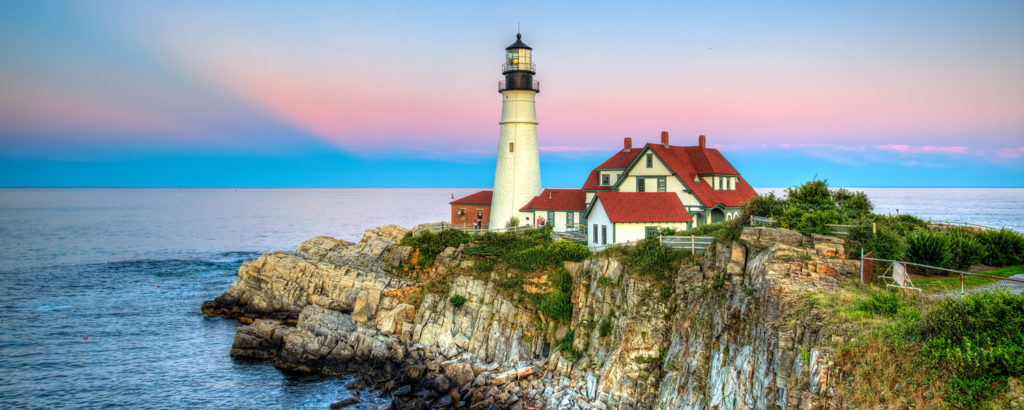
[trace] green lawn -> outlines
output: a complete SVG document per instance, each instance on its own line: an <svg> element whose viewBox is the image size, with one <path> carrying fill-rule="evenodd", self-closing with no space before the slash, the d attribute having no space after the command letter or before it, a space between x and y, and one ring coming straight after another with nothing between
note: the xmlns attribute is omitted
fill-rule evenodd
<svg viewBox="0 0 1024 410"><path fill-rule="evenodd" d="M922 277L912 278L912 281L915 286L920 288L926 293L941 293L960 290L960 276L954 276L945 277L941 276L933 276L931 277ZM979 273L993 276L1004 277L1009 277L1018 274L1024 273L1024 265L1017 265ZM964 277L964 284L965 288L969 289L994 283L998 281L997 279L966 275Z"/></svg>

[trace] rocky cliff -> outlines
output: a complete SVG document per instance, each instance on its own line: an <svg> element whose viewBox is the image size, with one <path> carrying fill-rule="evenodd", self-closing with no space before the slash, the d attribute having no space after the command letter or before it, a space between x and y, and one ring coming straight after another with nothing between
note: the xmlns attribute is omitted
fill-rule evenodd
<svg viewBox="0 0 1024 410"><path fill-rule="evenodd" d="M240 267L238 279L225 294L202 305L205 313L238 318L246 325L239 326L231 355L269 359L282 369L329 374L360 372L367 383L375 383L395 395L395 407L456 406L510 408L539 407L566 408L815 408L835 405L828 335L812 313L800 308L802 295L836 288L839 279L859 272L855 261L842 261L842 242L830 237L805 237L791 231L748 227L739 242L719 244L696 264L684 264L673 279L666 280L635 274L614 258L600 256L566 266L573 276L573 313L570 321L554 321L510 299L491 282L463 274L472 263L459 247L441 253L430 271L414 276L405 271L415 251L397 244L406 230L391 226L368 231L358 245L321 236L305 242L296 252L269 253ZM409 297L417 281L446 273L451 277L447 293L422 292L422 300ZM457 294L467 301L457 308L449 298Z"/></svg>

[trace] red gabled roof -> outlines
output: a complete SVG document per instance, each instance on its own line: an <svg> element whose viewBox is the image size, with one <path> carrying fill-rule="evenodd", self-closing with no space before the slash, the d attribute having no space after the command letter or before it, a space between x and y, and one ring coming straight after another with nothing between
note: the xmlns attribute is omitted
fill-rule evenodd
<svg viewBox="0 0 1024 410"><path fill-rule="evenodd" d="M688 222L693 220L675 192L598 192L597 195L610 221L614 223L625 223Z"/></svg>
<svg viewBox="0 0 1024 410"><path fill-rule="evenodd" d="M710 208L720 204L727 207L738 207L757 194L754 190L716 148L702 148L698 146L672 146L666 147L661 144L647 144L666 164L672 171L680 177L683 181L706 206ZM716 190L702 179L698 182L693 182L697 176L709 174L732 175L739 176L735 190Z"/></svg>
<svg viewBox="0 0 1024 410"><path fill-rule="evenodd" d="M610 190L612 186L601 186L599 178L599 170L606 169L626 169L642 149L634 148L628 152L621 150L617 152L611 157L591 172L581 189L586 190Z"/></svg>
<svg viewBox="0 0 1024 410"><path fill-rule="evenodd" d="M580 189L544 189L540 195L535 197L519 210L521 211L538 210L557 210L582 211L586 209L586 195L584 191Z"/></svg>
<svg viewBox="0 0 1024 410"><path fill-rule="evenodd" d="M487 190L485 191L481 191L462 198L460 198L450 202L453 205L457 204L478 205L490 205L492 202L493 191Z"/></svg>

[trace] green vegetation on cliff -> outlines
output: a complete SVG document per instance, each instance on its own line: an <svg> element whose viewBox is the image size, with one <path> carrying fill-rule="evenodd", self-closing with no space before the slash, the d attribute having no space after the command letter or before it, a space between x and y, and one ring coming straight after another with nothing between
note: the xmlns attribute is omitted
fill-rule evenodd
<svg viewBox="0 0 1024 410"><path fill-rule="evenodd" d="M820 320L837 336L832 342L837 349L836 362L839 380L837 394L846 401L865 407L880 406L890 408L1002 408L1010 378L1024 378L1024 296L1002 291L972 294L963 299L949 298L938 300L882 291L877 289L852 286L838 294L807 294L797 311L815 315L814 320Z"/></svg>

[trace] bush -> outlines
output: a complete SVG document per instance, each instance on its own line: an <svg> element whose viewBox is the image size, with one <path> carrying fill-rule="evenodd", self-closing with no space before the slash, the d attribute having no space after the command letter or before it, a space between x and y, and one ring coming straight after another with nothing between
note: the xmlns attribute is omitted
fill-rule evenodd
<svg viewBox="0 0 1024 410"><path fill-rule="evenodd" d="M508 278L497 283L496 286L502 289L512 291L518 291L523 289L523 279L517 276L513 276Z"/></svg>
<svg viewBox="0 0 1024 410"><path fill-rule="evenodd" d="M542 245L537 246L508 254L503 260L514 268L524 272L532 272L551 265L557 265L560 261L558 256L547 247Z"/></svg>
<svg viewBox="0 0 1024 410"><path fill-rule="evenodd" d="M911 235L907 238L907 246L906 257L911 262L940 267L948 266L952 256L949 237L945 234L940 232L922 231Z"/></svg>
<svg viewBox="0 0 1024 410"><path fill-rule="evenodd" d="M539 306L541 312L550 318L557 321L566 322L570 319L572 314L571 293L557 289L544 297Z"/></svg>
<svg viewBox="0 0 1024 410"><path fill-rule="evenodd" d="M806 182L803 186L787 188L788 200L790 205L806 211L819 211L835 209L836 205L834 201L826 180L814 180Z"/></svg>
<svg viewBox="0 0 1024 410"><path fill-rule="evenodd" d="M869 298L860 302L857 307L858 310L891 317L896 315L902 309L908 306L902 295L898 293L890 292L872 292Z"/></svg>
<svg viewBox="0 0 1024 410"><path fill-rule="evenodd" d="M465 232L453 229L446 229L436 234L430 231L424 231L414 237L411 232L406 234L400 242L401 245L413 247L419 251L419 258L416 264L418 267L423 268L432 266L437 255L444 251L447 247L458 247L463 244L469 243L472 238Z"/></svg>
<svg viewBox="0 0 1024 410"><path fill-rule="evenodd" d="M611 333L612 327L611 318L606 318L601 321L598 327L598 331L599 337L603 338L607 336Z"/></svg>
<svg viewBox="0 0 1024 410"><path fill-rule="evenodd" d="M449 301L455 308L459 308L467 302L466 298L460 295L453 295L449 300Z"/></svg>
<svg viewBox="0 0 1024 410"><path fill-rule="evenodd" d="M842 188L833 192L833 198L838 208L842 218L845 220L854 219L863 216L871 215L874 208L873 204L864 192L854 192Z"/></svg>
<svg viewBox="0 0 1024 410"><path fill-rule="evenodd" d="M999 394L1005 390L1007 378L1024 376L1024 295L1015 295L1005 291L968 294L963 300L952 298L946 299L926 314L919 327L919 336L924 342L923 352L932 365L948 370L953 376L947 388L946 399L956 407L965 408L977 407L980 401Z"/></svg>
<svg viewBox="0 0 1024 410"><path fill-rule="evenodd" d="M973 232L965 229L955 229L948 232L950 243L951 258L947 267L954 269L964 270L980 263L987 254L986 246L981 242Z"/></svg>
<svg viewBox="0 0 1024 410"><path fill-rule="evenodd" d="M549 250L553 252L561 261L581 261L589 256L590 252L586 245L577 242L567 241L560 241L556 242L553 242L548 245Z"/></svg>
<svg viewBox="0 0 1024 410"><path fill-rule="evenodd" d="M986 246L988 254L982 260L984 264L994 266L1006 266L1024 264L1024 236L1012 231L1006 229L1002 229L998 231L988 231L981 236L981 242Z"/></svg>
<svg viewBox="0 0 1024 410"><path fill-rule="evenodd" d="M625 265L633 271L643 275L653 276L658 279L671 279L679 268L686 255L683 251L663 246L656 240L641 240L635 246L626 248Z"/></svg>
<svg viewBox="0 0 1024 410"><path fill-rule="evenodd" d="M878 258L896 260L903 258L907 246L903 235L899 234L887 225L877 225L877 233L873 234L870 222L865 223L861 222L855 222L854 227L850 228L848 239L852 242L859 243L866 253L872 251L874 252L874 257ZM853 248L849 251L855 251Z"/></svg>
<svg viewBox="0 0 1024 410"><path fill-rule="evenodd" d="M787 203L785 199L776 196L773 191L767 195L754 197L743 205L743 211L749 215L764 217L774 217L782 214L787 207Z"/></svg>

